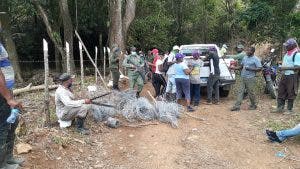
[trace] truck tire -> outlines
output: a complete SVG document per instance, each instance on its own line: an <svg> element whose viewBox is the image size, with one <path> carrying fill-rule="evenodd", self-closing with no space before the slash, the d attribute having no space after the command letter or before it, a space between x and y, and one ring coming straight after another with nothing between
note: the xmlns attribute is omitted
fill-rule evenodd
<svg viewBox="0 0 300 169"><path fill-rule="evenodd" d="M228 97L230 90L224 90L221 86L219 90L221 91L219 91L220 93L220 97Z"/></svg>

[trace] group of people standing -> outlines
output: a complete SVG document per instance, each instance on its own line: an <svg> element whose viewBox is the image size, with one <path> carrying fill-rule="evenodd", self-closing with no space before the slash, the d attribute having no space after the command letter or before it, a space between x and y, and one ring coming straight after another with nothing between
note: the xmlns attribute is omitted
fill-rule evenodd
<svg viewBox="0 0 300 169"><path fill-rule="evenodd" d="M130 84L130 89L133 90L136 85L137 87L136 97L139 97L145 83L145 70L151 72L152 84L155 90L155 98L160 99L165 99L168 101L176 101L179 99L186 99L187 111L194 111L192 106L198 106L200 102L200 68L204 66L204 62L200 57L201 54L206 56L205 60L209 60L210 74L208 81L208 97L207 104L213 104L211 103L219 104L219 80L220 76L219 59L216 48L211 47L206 53L202 53L198 50L193 51L192 55L192 59L184 60L184 55L179 52L179 46L175 45L170 53L166 52L164 54L160 54L158 49L153 49L149 51L147 56L144 56L142 52L136 53L137 49L135 47L131 47L130 54L125 56L122 65L127 70ZM119 90L118 84L119 78L119 60L121 53L120 48L113 46L110 58L110 67L113 78L113 89ZM212 97L214 92L215 94L214 100Z"/></svg>

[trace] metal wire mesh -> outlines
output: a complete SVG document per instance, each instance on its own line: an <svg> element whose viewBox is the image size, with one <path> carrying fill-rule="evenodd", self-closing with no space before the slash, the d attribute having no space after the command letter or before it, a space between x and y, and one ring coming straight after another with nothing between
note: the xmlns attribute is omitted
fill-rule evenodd
<svg viewBox="0 0 300 169"><path fill-rule="evenodd" d="M134 91L129 90L127 91L121 91L123 92L114 91L109 95L102 98L96 99L97 102L108 104L115 106L116 107L112 108L101 106L95 106L94 113L93 111L93 116L97 121L101 121L105 120L109 117L119 115L125 118L128 122L141 121L145 121L158 120L164 123L169 123L172 127L177 128L178 126L178 118L180 118L180 115L184 110L183 106L173 102L160 101L156 101L153 105L147 98L141 97L137 99ZM103 94L103 90L98 90L94 92L90 92L90 96L93 97Z"/></svg>

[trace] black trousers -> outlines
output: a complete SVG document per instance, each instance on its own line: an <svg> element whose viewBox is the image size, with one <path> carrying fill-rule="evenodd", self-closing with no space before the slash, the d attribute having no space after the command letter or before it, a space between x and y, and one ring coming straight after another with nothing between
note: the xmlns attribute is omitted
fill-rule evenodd
<svg viewBox="0 0 300 169"><path fill-rule="evenodd" d="M152 82L153 88L154 86L156 96L155 97L159 96L164 94L166 87L167 84L162 74L153 73L153 77Z"/></svg>
<svg viewBox="0 0 300 169"><path fill-rule="evenodd" d="M283 75L279 84L278 97L278 99L288 100L286 99L294 100L296 98L297 94L297 79L297 75Z"/></svg>
<svg viewBox="0 0 300 169"><path fill-rule="evenodd" d="M18 123L18 119L14 124L10 124L6 122L6 120L10 114L11 109L10 108L5 99L0 95L0 167L4 166L8 157L12 156L14 144L15 135L15 131L17 127Z"/></svg>

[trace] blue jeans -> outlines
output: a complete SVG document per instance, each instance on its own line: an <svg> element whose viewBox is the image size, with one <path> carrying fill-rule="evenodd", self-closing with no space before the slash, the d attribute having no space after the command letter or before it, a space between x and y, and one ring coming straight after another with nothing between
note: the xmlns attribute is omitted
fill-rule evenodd
<svg viewBox="0 0 300 169"><path fill-rule="evenodd" d="M179 78L175 78L176 87L176 91L177 99L182 99L182 94L184 94L186 100L190 100L191 99L190 92L190 80L188 79Z"/></svg>
<svg viewBox="0 0 300 169"><path fill-rule="evenodd" d="M192 101L199 104L200 100L200 84L192 84L191 82L190 87L191 101Z"/></svg>
<svg viewBox="0 0 300 169"><path fill-rule="evenodd" d="M293 128L285 130L277 131L276 134L281 141L282 141L290 137L291 137L295 136L300 135L300 124L297 125Z"/></svg>
<svg viewBox="0 0 300 169"><path fill-rule="evenodd" d="M170 75L166 75L168 76L166 90L165 92L168 93L176 93L176 88L175 77L174 76L176 75L171 74Z"/></svg>

